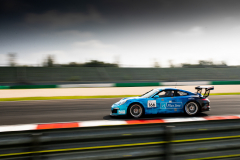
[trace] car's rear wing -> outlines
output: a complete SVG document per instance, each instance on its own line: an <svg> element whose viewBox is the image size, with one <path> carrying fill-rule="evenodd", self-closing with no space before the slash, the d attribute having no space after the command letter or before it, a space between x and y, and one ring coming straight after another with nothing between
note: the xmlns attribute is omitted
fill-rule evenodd
<svg viewBox="0 0 240 160"><path fill-rule="evenodd" d="M203 97L205 97L205 98L209 96L211 90L214 90L214 87L212 86L198 86L194 88L197 89L197 93L202 94L202 89L205 89L205 93L204 93Z"/></svg>

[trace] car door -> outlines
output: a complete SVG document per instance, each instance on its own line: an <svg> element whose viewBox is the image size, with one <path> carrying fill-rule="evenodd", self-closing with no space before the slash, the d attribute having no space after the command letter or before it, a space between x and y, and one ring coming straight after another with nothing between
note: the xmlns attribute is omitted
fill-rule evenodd
<svg viewBox="0 0 240 160"><path fill-rule="evenodd" d="M176 112L184 112L184 106L188 100L189 97L187 92L176 90L174 96L173 100L174 102L175 103L179 105L175 107Z"/></svg>
<svg viewBox="0 0 240 160"><path fill-rule="evenodd" d="M157 113L171 113L175 110L172 110L171 106L170 104L171 104L174 97L174 90L164 90L160 92L159 91L158 96L159 96L156 101L157 101Z"/></svg>

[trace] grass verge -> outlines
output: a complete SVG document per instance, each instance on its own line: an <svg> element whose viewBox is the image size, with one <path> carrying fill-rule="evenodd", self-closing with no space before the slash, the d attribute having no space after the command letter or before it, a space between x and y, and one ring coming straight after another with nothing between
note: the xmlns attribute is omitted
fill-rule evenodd
<svg viewBox="0 0 240 160"><path fill-rule="evenodd" d="M213 93L209 95L240 95L240 92L236 92L232 93Z"/></svg>
<svg viewBox="0 0 240 160"><path fill-rule="evenodd" d="M106 95L104 96L63 96L47 97L27 97L11 98L0 98L0 101L21 101L38 100L55 100L72 99L86 99L103 98L120 98L131 97L140 96L138 95Z"/></svg>
<svg viewBox="0 0 240 160"><path fill-rule="evenodd" d="M55 100L72 99L86 99L103 98L118 98L131 97L135 97L140 95L106 95L104 96L63 96L47 97L27 97L11 98L0 98L0 101L21 101L38 100ZM240 95L240 92L236 92L234 93L214 93L210 94L210 96L213 95Z"/></svg>

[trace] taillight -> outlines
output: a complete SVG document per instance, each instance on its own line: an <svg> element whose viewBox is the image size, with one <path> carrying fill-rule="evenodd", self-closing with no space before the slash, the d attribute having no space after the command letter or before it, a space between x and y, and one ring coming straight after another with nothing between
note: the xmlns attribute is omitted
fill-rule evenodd
<svg viewBox="0 0 240 160"><path fill-rule="evenodd" d="M208 101L208 98L203 98L205 99L201 99L207 101Z"/></svg>

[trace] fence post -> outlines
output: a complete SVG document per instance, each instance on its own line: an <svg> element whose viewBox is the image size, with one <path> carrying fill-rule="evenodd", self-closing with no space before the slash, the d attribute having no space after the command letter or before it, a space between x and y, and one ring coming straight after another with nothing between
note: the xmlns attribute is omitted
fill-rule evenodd
<svg viewBox="0 0 240 160"><path fill-rule="evenodd" d="M173 150L172 146L173 134L172 128L176 126L166 126L165 129L165 141L167 142L165 146L165 160L173 160Z"/></svg>
<svg viewBox="0 0 240 160"><path fill-rule="evenodd" d="M35 133L31 135L32 137L32 152L40 151L40 140L39 140L41 135L43 134L40 133ZM32 160L41 160L41 156L40 153L33 153L32 156Z"/></svg>

